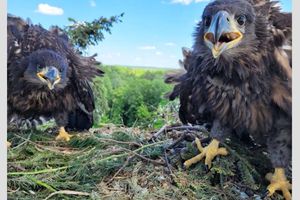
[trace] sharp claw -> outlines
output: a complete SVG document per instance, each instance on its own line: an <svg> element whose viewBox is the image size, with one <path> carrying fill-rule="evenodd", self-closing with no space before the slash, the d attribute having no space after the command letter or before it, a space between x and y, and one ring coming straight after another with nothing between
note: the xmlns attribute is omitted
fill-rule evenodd
<svg viewBox="0 0 300 200"><path fill-rule="evenodd" d="M68 134L65 130L64 127L61 127L59 130L59 134L56 138L56 140L63 140L69 142L67 141L71 141L70 140L73 135Z"/></svg>
<svg viewBox="0 0 300 200"><path fill-rule="evenodd" d="M182 168L185 172L187 169L187 167L183 164L182 163Z"/></svg>
<svg viewBox="0 0 300 200"><path fill-rule="evenodd" d="M269 191L267 190L265 190L261 196L262 199L267 198L265 197L269 196Z"/></svg>
<svg viewBox="0 0 300 200"><path fill-rule="evenodd" d="M205 165L205 172L208 173L210 169L211 168L207 165Z"/></svg>
<svg viewBox="0 0 300 200"><path fill-rule="evenodd" d="M268 173L265 178L271 182L267 189L268 191L268 196L272 196L277 190L281 190L285 199L287 200L291 200L291 194L289 190L291 190L291 185L287 179L286 178L283 168L275 168L275 170L274 174Z"/></svg>
<svg viewBox="0 0 300 200"><path fill-rule="evenodd" d="M268 192L267 196L269 196L269 197L273 195L275 192L275 190L274 189L270 189L269 187L267 188Z"/></svg>
<svg viewBox="0 0 300 200"><path fill-rule="evenodd" d="M206 156L205 163L206 167L207 165L210 170L211 167L211 160L214 159L210 157L212 156Z"/></svg>
<svg viewBox="0 0 300 200"><path fill-rule="evenodd" d="M283 188L282 191L283 195L286 200L291 200L292 196L291 198L291 194L287 188Z"/></svg>
<svg viewBox="0 0 300 200"><path fill-rule="evenodd" d="M193 164L199 161L204 157L206 157L205 160L205 164L210 168L211 168L211 164L213 159L218 155L227 155L228 153L226 149L224 148L219 148L219 141L218 141L215 139L213 139L209 145L204 148L203 148L199 139L197 137L195 141L197 146L197 147L201 153L198 155L186 161L185 162L184 164L186 168L190 167Z"/></svg>

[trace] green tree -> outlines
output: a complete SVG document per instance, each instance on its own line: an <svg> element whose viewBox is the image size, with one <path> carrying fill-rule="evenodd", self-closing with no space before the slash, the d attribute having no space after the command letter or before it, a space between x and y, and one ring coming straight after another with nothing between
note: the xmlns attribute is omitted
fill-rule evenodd
<svg viewBox="0 0 300 200"><path fill-rule="evenodd" d="M107 33L111 34L111 27L112 29L114 23L122 22L121 18L124 16L124 13L119 14L121 15L111 16L110 18L102 17L98 18L100 19L96 19L91 22L84 21L82 22L76 20L72 18L68 18L68 20L72 23L69 25L64 27L64 32L65 30L71 42L81 51L85 50L88 46L92 46L97 45L100 40L101 42L104 38L105 40L104 33L105 32L109 32Z"/></svg>
<svg viewBox="0 0 300 200"><path fill-rule="evenodd" d="M95 115L101 115L101 120L100 122L105 123L123 124L127 126L138 126L151 128L162 124L164 120L161 110L165 106L167 101L163 96L166 92L170 90L170 85L165 84L163 81L164 70L150 70L139 68L130 68L118 66L103 66L103 69L106 73L104 77L100 78L101 82L97 82L95 91L97 92L96 99L100 101L96 106L99 112ZM103 87L107 88L104 90L101 88ZM106 104L109 108L107 110ZM99 124L99 122L95 125Z"/></svg>

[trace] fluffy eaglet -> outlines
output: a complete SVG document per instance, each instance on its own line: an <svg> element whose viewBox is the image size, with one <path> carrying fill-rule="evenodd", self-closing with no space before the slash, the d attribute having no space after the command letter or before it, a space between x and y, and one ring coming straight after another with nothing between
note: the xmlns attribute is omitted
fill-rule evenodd
<svg viewBox="0 0 300 200"><path fill-rule="evenodd" d="M209 168L216 155L227 155L228 151L224 148L219 148L219 144L223 142L229 134L241 135L246 133L254 139L256 143L267 145L274 171L265 176L271 182L267 189L270 197L277 190L281 190L286 200L291 199L291 185L285 175L285 171L291 160L292 92L291 88L292 78L292 47L292 41L291 37L292 31L292 18L291 13L281 12L280 8L277 3L269 0L216 0L209 3L203 11L202 19L197 26L194 36L195 40L193 47L189 52L185 51L186 58L184 64L185 73L171 74L166 78L166 82L175 84L173 91L169 95L170 101L178 97L180 101L179 117L183 123L198 124L209 121L212 125L210 136L212 140L208 146L202 147L200 141L195 140L201 154L183 163L187 168L205 157L205 163Z"/></svg>
<svg viewBox="0 0 300 200"><path fill-rule="evenodd" d="M89 128L93 125L94 96L90 85L92 80L96 76L100 76L104 73L96 66L100 63L95 60L95 55L91 57L85 57L79 54L69 41L67 35L60 29L56 27L49 30L45 29L39 25L34 25L18 17L8 15L7 20L7 52L8 58L7 62L8 78L8 95L7 99L8 107L8 123L17 117L31 121L36 121L42 117L47 119L54 118L59 130L59 135L55 138L67 141L70 140L71 135L68 134L67 130L84 130Z"/></svg>

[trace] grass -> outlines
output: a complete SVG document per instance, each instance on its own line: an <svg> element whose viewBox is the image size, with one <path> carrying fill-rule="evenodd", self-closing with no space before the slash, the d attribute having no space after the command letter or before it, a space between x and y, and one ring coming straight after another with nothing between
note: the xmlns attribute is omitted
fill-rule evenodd
<svg viewBox="0 0 300 200"><path fill-rule="evenodd" d="M268 161L261 162L266 159L264 156L257 158L257 154L238 143L226 144L230 152L229 156L214 160L212 169L208 173L203 163L199 163L187 170L183 170L178 162L172 162L178 160L178 154L167 153L173 165L171 174L164 164L164 147L172 142L170 135L164 135L154 142L148 141L152 134L148 131L135 128L116 127L112 125L108 125L101 128L82 133L71 133L75 135L69 143L55 141L55 130L43 127L43 130L9 131L8 139L13 145L8 151L8 199L15 199L138 199L221 199L247 199L247 196L257 196L252 199L259 199L266 185L263 179L263 174L269 170ZM189 157L196 153L189 142L187 150ZM281 195L276 195L274 199L281 199Z"/></svg>

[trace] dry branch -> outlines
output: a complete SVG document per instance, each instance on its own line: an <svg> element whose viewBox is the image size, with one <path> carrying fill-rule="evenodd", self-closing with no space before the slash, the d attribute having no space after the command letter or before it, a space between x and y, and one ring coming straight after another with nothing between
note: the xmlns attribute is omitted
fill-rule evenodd
<svg viewBox="0 0 300 200"><path fill-rule="evenodd" d="M55 195L60 194L71 195L86 196L90 196L90 194L85 192L81 192L68 190L62 190L60 191L54 192L49 195L49 196L44 199L44 200L48 200L49 199Z"/></svg>
<svg viewBox="0 0 300 200"><path fill-rule="evenodd" d="M203 126L198 125L196 126L183 125L181 126L175 126L175 127L164 125L162 128L151 137L150 141L152 141L159 137L161 134L166 133L172 131L195 131L199 132L208 133L207 129Z"/></svg>

